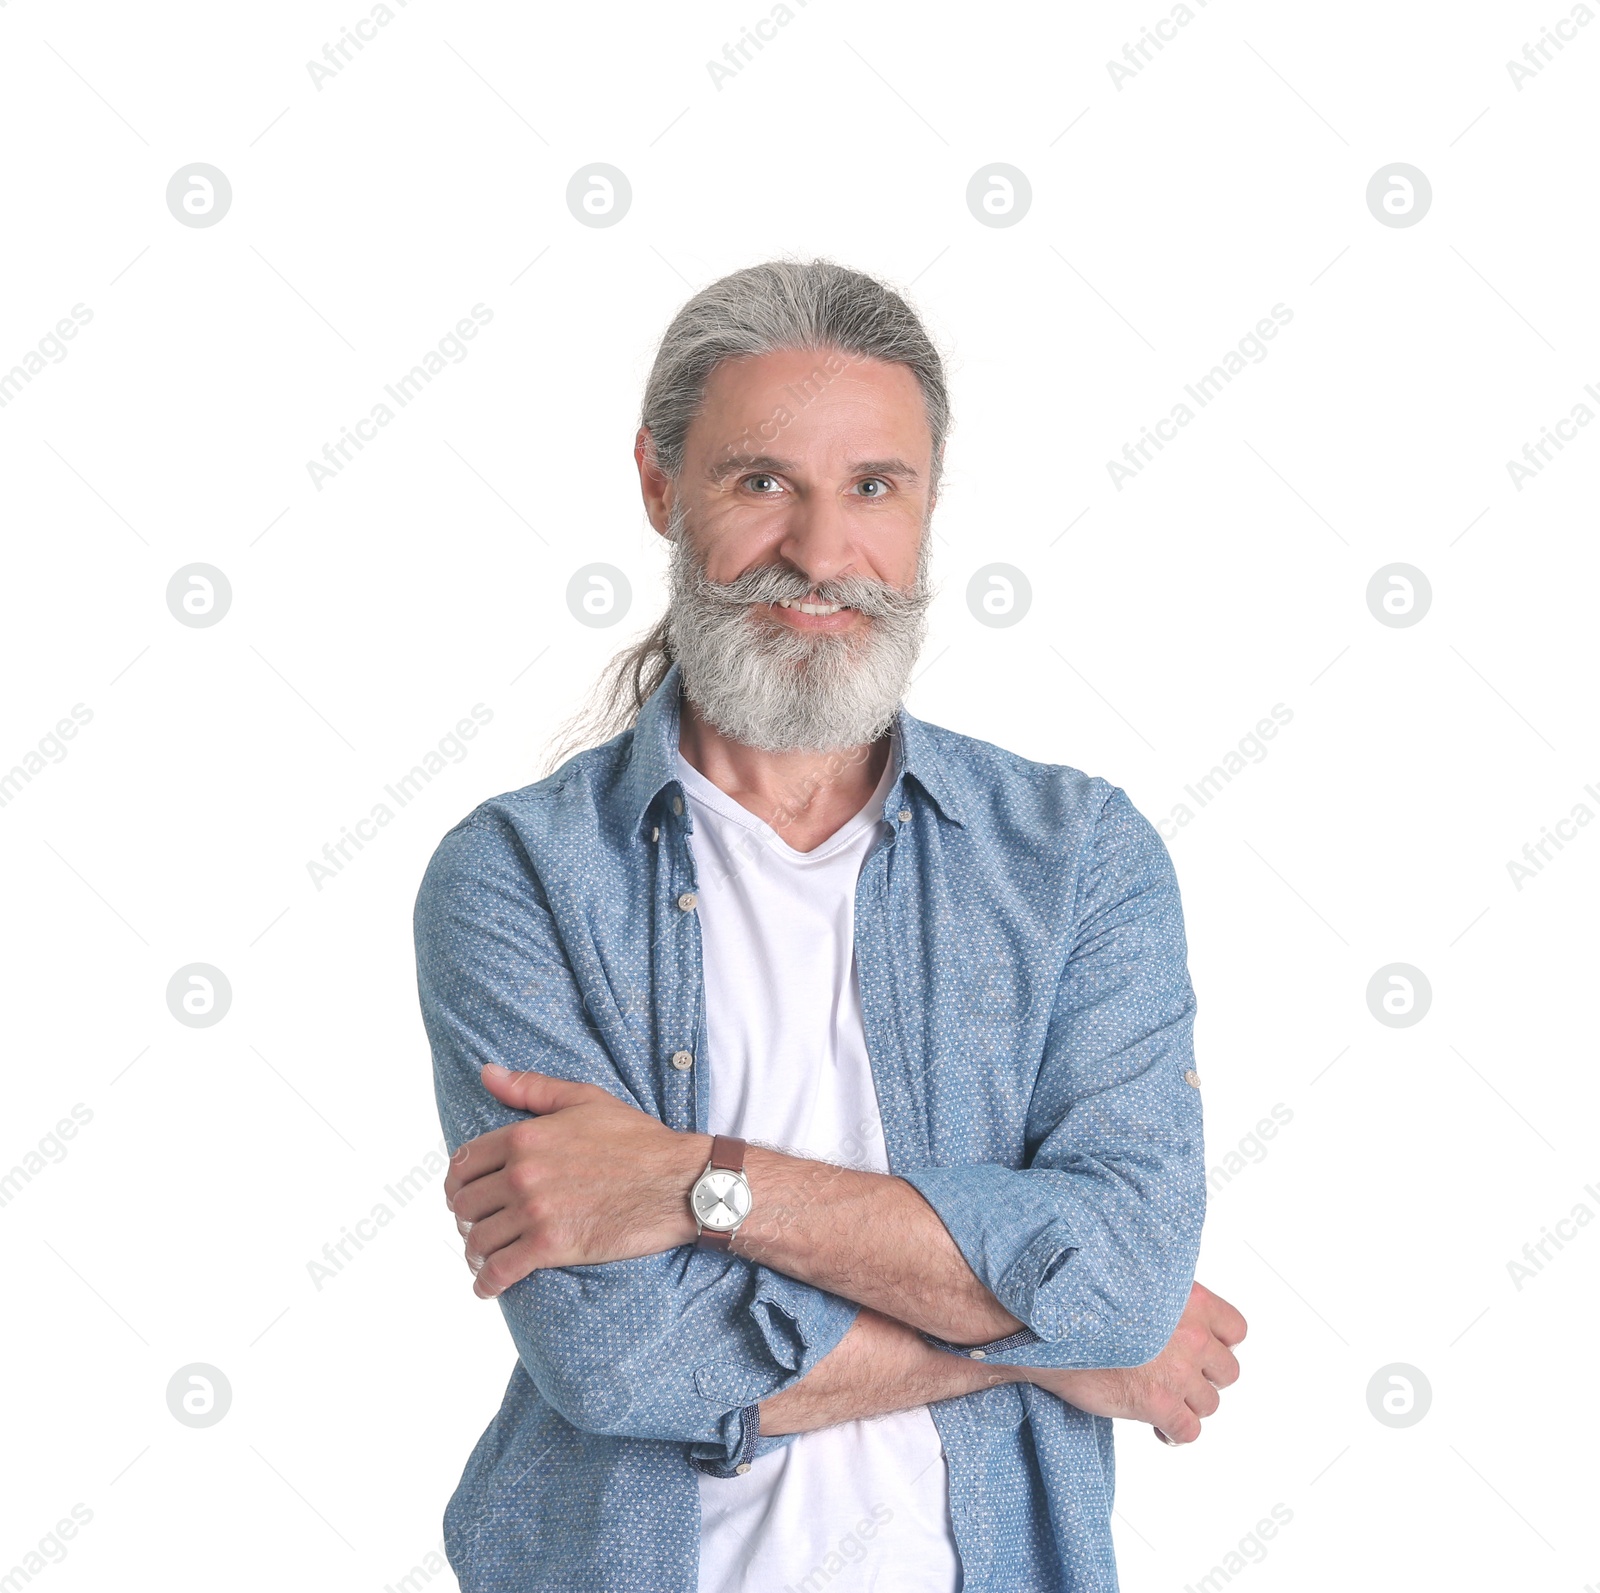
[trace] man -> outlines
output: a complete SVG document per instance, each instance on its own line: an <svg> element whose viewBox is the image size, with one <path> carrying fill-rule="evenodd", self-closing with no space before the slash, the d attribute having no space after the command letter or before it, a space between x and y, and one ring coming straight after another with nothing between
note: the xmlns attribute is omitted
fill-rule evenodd
<svg viewBox="0 0 1600 1593"><path fill-rule="evenodd" d="M482 1296L498 1298L519 1354L501 1409L477 1446L446 1516L448 1555L465 1590L682 1592L1114 1590L1112 1416L1149 1422L1170 1443L1190 1442L1238 1370L1239 1313L1191 1281L1205 1206L1201 1117L1180 896L1162 841L1119 789L1067 767L1039 764L913 718L899 706L925 631L929 534L949 416L941 359L905 302L873 279L818 260L740 270L693 297L668 328L649 379L635 452L648 518L671 544L669 612L609 677L621 730L533 785L487 802L446 835L427 871L416 908L419 987L453 1167L445 1186Z"/></svg>

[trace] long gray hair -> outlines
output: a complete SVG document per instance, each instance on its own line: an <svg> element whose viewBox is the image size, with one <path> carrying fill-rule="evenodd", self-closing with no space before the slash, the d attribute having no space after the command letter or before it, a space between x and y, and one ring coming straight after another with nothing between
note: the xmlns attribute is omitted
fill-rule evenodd
<svg viewBox="0 0 1600 1593"><path fill-rule="evenodd" d="M711 372L724 360L791 350L830 350L908 367L921 387L933 446L929 501L937 489L951 413L942 357L919 318L897 291L873 277L821 258L808 261L775 260L738 270L701 289L680 308L661 339L644 391L640 423L648 432L653 461L668 478L676 478L683 468L686 433L699 410ZM645 701L660 685L674 660L665 615L640 639L610 660L588 703L556 733L548 767L553 770L573 752L606 740L631 727Z"/></svg>

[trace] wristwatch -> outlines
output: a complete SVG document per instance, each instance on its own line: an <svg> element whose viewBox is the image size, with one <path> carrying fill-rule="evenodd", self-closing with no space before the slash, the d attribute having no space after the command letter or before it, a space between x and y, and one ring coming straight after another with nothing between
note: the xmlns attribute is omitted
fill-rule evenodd
<svg viewBox="0 0 1600 1593"><path fill-rule="evenodd" d="M742 1138L716 1134L713 1141L707 1166L691 1189L689 1197L691 1208L699 1227L697 1247L729 1251L732 1238L752 1209L753 1197L744 1169L747 1144Z"/></svg>

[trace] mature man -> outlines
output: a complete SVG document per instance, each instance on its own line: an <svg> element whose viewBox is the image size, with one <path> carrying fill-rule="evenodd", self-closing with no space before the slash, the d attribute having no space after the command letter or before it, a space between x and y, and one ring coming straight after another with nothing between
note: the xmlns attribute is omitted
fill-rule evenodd
<svg viewBox="0 0 1600 1593"><path fill-rule="evenodd" d="M689 300L667 331L648 382L635 452L650 523L671 543L669 612L609 676L618 732L525 789L487 801L444 837L415 908L419 987L453 1167L446 1186L482 1296L498 1298L519 1354L507 1391L446 1513L448 1555L464 1589L700 1593L956 1593L1114 1589L1112 1416L1148 1421L1169 1442L1190 1442L1236 1373L1243 1319L1192 1280L1204 1208L1201 1114L1179 893L1163 842L1118 787L918 721L899 705L924 637L930 524L950 417L940 356L902 298L871 278L819 260L736 271Z"/></svg>

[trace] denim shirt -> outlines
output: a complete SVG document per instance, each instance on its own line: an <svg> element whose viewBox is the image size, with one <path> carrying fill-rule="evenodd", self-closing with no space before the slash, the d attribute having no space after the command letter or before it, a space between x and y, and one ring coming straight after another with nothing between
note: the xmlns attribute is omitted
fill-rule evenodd
<svg viewBox="0 0 1600 1593"><path fill-rule="evenodd" d="M1039 763L914 718L900 708L882 827L856 885L854 937L867 1045L891 1170L925 1196L978 1278L1025 1327L974 1351L923 1335L945 1352L1040 1368L1129 1367L1154 1359L1174 1331L1192 1282L1205 1205L1200 1095L1191 1048L1194 1007L1178 888L1163 840L1120 789L1069 767ZM739 1488L742 1467L795 1437L760 1434L758 1403L803 1379L842 1339L859 1307L744 1257L686 1245L640 1259L536 1271L498 1297L518 1355L500 1408L475 1448L445 1515L447 1555L465 1593L696 1593L702 1473ZM486 1061L599 1085L679 1131L705 1132L712 1082L698 1056L706 1021L690 815L677 777L679 674L675 666L627 733L573 757L545 780L485 802L445 835L425 872L414 914L419 993L449 1149L519 1117L480 1085ZM1029 1383L1007 1383L929 1405L948 1462L950 1510L967 1593L1114 1590L1112 1425Z"/></svg>

